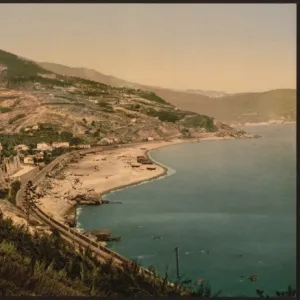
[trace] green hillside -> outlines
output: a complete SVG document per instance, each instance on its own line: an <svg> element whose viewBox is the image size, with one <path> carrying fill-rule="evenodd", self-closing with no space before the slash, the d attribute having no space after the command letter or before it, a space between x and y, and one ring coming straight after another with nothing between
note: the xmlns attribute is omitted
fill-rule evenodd
<svg viewBox="0 0 300 300"><path fill-rule="evenodd" d="M48 73L53 73L50 71L46 70L35 63L28 60L22 58L14 54L7 52L3 50L0 50L0 64L4 65L8 68L7 73L8 77L11 78L19 76L31 76L36 75L39 73L47 74Z"/></svg>
<svg viewBox="0 0 300 300"><path fill-rule="evenodd" d="M124 267L123 271L115 269L109 261L103 264L98 261L90 251L77 250L70 244L65 242L56 231L50 235L31 235L22 227L15 227L10 219L4 219L0 210L0 296L115 296L156 296L187 295L210 296L210 289L206 286L198 286L197 291L192 291L188 285L183 284L171 286L167 284L167 277L163 278L157 276L151 279L147 279L138 273L138 269L134 263Z"/></svg>
<svg viewBox="0 0 300 300"><path fill-rule="evenodd" d="M59 74L66 74L77 77L84 78L117 86L132 87L152 92L166 101L183 110L190 111L211 116L220 121L228 123L259 122L266 122L271 120L283 118L288 121L296 121L296 89L279 89L263 92L234 94L231 96L225 96L218 98L211 98L206 95L191 93L187 91L178 91L165 88L161 88L143 85L130 82L114 77L105 75L97 71L84 68L73 68L56 64L48 63L38 63L41 67Z"/></svg>

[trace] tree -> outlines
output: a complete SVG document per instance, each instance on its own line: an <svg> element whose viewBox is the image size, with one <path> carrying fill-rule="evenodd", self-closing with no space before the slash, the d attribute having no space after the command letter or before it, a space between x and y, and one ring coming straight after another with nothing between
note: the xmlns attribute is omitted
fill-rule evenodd
<svg viewBox="0 0 300 300"><path fill-rule="evenodd" d="M70 140L70 144L73 145L77 145L81 143L82 142L81 138L77 137L72 137Z"/></svg>
<svg viewBox="0 0 300 300"><path fill-rule="evenodd" d="M63 140L67 140L67 141L71 140L71 139L73 136L74 135L70 132L66 131L62 131L60 135Z"/></svg>

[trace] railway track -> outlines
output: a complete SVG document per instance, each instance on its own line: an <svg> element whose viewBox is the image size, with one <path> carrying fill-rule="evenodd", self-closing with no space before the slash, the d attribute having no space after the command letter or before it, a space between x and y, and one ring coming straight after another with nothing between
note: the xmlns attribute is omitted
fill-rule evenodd
<svg viewBox="0 0 300 300"><path fill-rule="evenodd" d="M82 234L75 229L67 226L59 222L44 212L32 201L30 193L33 187L39 183L49 171L51 171L54 167L68 156L76 151L74 151L62 155L48 165L43 169L33 178L27 182L26 186L23 186L18 192L16 199L16 203L19 208L26 213L30 206L30 214L35 216L45 224L58 231L63 238L69 242L71 242L85 249L90 249L97 257L101 262L112 261L113 265L117 267L121 267L125 264L132 264L133 262L113 251L108 248L102 246L95 241ZM155 275L148 270L142 267L140 267L138 271L146 277L151 277ZM100 149L95 148L93 149L77 151L76 152L87 153L99 152ZM113 147L100 147L107 149L113 149Z"/></svg>

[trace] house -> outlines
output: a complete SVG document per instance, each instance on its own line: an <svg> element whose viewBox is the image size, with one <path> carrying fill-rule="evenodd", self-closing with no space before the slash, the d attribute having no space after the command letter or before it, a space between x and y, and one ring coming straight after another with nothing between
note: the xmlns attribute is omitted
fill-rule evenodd
<svg viewBox="0 0 300 300"><path fill-rule="evenodd" d="M116 143L120 140L116 137L112 136L108 136L107 139L113 141L111 142Z"/></svg>
<svg viewBox="0 0 300 300"><path fill-rule="evenodd" d="M3 65L0 65L0 72L7 70L7 67Z"/></svg>
<svg viewBox="0 0 300 300"><path fill-rule="evenodd" d="M55 148L68 148L70 147L69 142L54 142L53 144L52 142L52 147Z"/></svg>
<svg viewBox="0 0 300 300"><path fill-rule="evenodd" d="M51 145L47 143L43 142L44 143L38 143L37 146L37 150L42 151L52 151L53 149Z"/></svg>
<svg viewBox="0 0 300 300"><path fill-rule="evenodd" d="M152 137L148 137L147 140L149 141L153 141L155 139Z"/></svg>
<svg viewBox="0 0 300 300"><path fill-rule="evenodd" d="M28 146L24 144L21 144L16 146L15 145L14 150L19 151L28 151L29 149L29 147Z"/></svg>
<svg viewBox="0 0 300 300"><path fill-rule="evenodd" d="M34 160L32 155L24 157L24 164L34 164Z"/></svg>
<svg viewBox="0 0 300 300"><path fill-rule="evenodd" d="M90 144L80 144L75 147L77 148L83 149L87 149L91 148L91 145Z"/></svg>
<svg viewBox="0 0 300 300"><path fill-rule="evenodd" d="M102 138L101 140L96 143L98 144L103 145L107 145L112 144L115 142L111 139L107 138Z"/></svg>

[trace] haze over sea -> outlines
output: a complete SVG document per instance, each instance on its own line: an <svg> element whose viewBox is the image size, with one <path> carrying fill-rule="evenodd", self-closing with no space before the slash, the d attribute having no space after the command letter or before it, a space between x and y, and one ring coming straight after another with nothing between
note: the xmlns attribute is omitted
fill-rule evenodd
<svg viewBox="0 0 300 300"><path fill-rule="evenodd" d="M158 149L151 152L151 156L156 160L176 171L169 176L143 184L111 193L106 198L111 201L120 201L124 204L114 204L99 206L87 206L79 209L78 224L82 229L106 228L112 231L113 235L122 237L122 241L111 243L110 247L126 257L137 260L145 267L152 265L163 275L168 265L170 275L174 278L176 274L174 248L179 246L180 256L180 273L187 279L197 280L201 278L208 280L214 293L221 289L224 296L256 296L255 289L263 289L271 295L275 295L275 290L286 289L289 284L295 287L296 279L296 124L280 125L258 126L247 127L246 130L264 136L258 139L218 141L205 141L197 143L186 143ZM258 281L253 283L246 279L253 274L258 274ZM152 239L158 236L162 239Z"/></svg>

